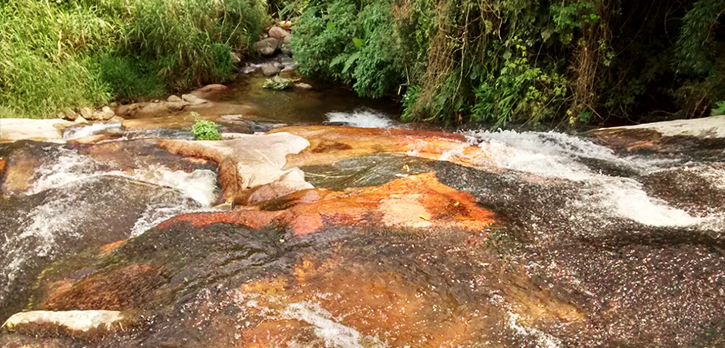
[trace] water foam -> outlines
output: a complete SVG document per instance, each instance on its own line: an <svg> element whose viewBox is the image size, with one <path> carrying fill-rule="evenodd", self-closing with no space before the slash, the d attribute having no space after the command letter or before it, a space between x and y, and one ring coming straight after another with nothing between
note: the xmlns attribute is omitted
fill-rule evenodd
<svg viewBox="0 0 725 348"><path fill-rule="evenodd" d="M349 126L363 128L398 128L390 118L379 112L369 109L356 109L355 111L349 112L331 112L326 115L329 122L337 123L341 123Z"/></svg>
<svg viewBox="0 0 725 348"><path fill-rule="evenodd" d="M346 348L381 348L386 346L382 343L370 337L362 335L361 333L353 328L346 326L336 321L334 317L327 311L317 304L304 301L302 302L289 304L282 314L287 319L295 319L312 325L315 335L324 341L326 346Z"/></svg>
<svg viewBox="0 0 725 348"><path fill-rule="evenodd" d="M88 126L74 127L70 128L64 132L63 136L64 140L70 140L79 139L97 134L110 129L121 129L123 125L119 122L108 122L106 123L96 123Z"/></svg>
<svg viewBox="0 0 725 348"><path fill-rule="evenodd" d="M682 210L670 206L664 201L648 196L640 182L630 178L606 175L593 170L583 163L583 159L591 159L604 162L642 174L663 169L657 166L664 162L639 158L620 158L612 150L582 138L554 132L547 133L503 131L501 132L476 132L467 134L469 141L477 144L490 155L490 159L499 167L532 174L546 178L563 179L581 183L585 193L581 198L580 206L594 208L598 211L612 213L645 224L655 226L690 226L704 222L702 218L692 216Z"/></svg>

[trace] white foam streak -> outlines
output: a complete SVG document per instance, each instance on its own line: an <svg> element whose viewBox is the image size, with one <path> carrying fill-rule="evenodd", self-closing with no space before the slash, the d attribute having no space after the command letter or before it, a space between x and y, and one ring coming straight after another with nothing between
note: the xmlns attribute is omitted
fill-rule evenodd
<svg viewBox="0 0 725 348"><path fill-rule="evenodd" d="M687 212L670 206L664 201L648 196L640 183L633 179L607 175L595 172L581 162L582 159L592 159L604 162L643 174L660 169L657 162L639 158L619 158L612 150L581 138L553 132L544 133L503 131L504 132L480 132L468 134L468 138L490 154L490 158L499 167L532 174L546 178L570 180L581 183L585 193L579 205L588 207L603 214L610 213L652 226L686 226L695 225L702 222L702 218L690 216Z"/></svg>
<svg viewBox="0 0 725 348"><path fill-rule="evenodd" d="M392 120L383 114L370 109L358 109L352 112L331 112L327 114L328 122L341 123L349 126L363 128L397 128Z"/></svg>
<svg viewBox="0 0 725 348"><path fill-rule="evenodd" d="M79 139L91 136L102 132L109 129L121 129L123 125L119 122L109 122L107 123L96 123L88 126L76 127L71 128L65 132L64 131L63 138L66 140L70 140Z"/></svg>
<svg viewBox="0 0 725 348"><path fill-rule="evenodd" d="M312 325L316 336L325 341L325 346L348 348L384 347L383 343L374 342L373 345L367 344L363 345L363 342L372 340L371 338L365 337L358 331L335 321L332 315L317 304L307 302L291 303L283 313L285 318L299 320Z"/></svg>

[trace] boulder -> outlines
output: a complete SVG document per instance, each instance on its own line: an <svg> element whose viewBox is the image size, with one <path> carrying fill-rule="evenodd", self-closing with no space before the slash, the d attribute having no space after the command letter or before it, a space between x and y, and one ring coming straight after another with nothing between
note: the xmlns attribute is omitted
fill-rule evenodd
<svg viewBox="0 0 725 348"><path fill-rule="evenodd" d="M71 121L75 121L79 115L76 112L69 108L67 108L58 114L59 118L65 119Z"/></svg>
<svg viewBox="0 0 725 348"><path fill-rule="evenodd" d="M280 40L283 40L291 34L288 31L277 26L274 26L268 31L268 35L273 38Z"/></svg>
<svg viewBox="0 0 725 348"><path fill-rule="evenodd" d="M266 64L262 66L262 71L263 75L268 77L275 76L278 72L279 74L279 68L277 67L273 64Z"/></svg>
<svg viewBox="0 0 725 348"><path fill-rule="evenodd" d="M266 57L272 57L277 50L279 46L279 41L274 38L267 38L262 40L261 40L255 44L255 48L258 53Z"/></svg>
<svg viewBox="0 0 725 348"><path fill-rule="evenodd" d="M115 116L113 117L108 121L115 122L120 122L122 123L125 119L119 116Z"/></svg>
<svg viewBox="0 0 725 348"><path fill-rule="evenodd" d="M116 114L120 116L126 117L127 116L133 116L144 106L138 103L134 103L132 104L122 105L117 107L116 110Z"/></svg>
<svg viewBox="0 0 725 348"><path fill-rule="evenodd" d="M164 105L167 110L170 111L174 112L183 110L184 107L191 104L184 101L179 101L175 102L165 102Z"/></svg>
<svg viewBox="0 0 725 348"><path fill-rule="evenodd" d="M177 102L181 102L182 100L181 98L175 95L172 95L167 98L168 103L169 102L173 102L171 103Z"/></svg>
<svg viewBox="0 0 725 348"><path fill-rule="evenodd" d="M77 124L87 124L89 123L84 117L80 116L78 116L75 120L74 122Z"/></svg>
<svg viewBox="0 0 725 348"><path fill-rule="evenodd" d="M6 118L0 120L0 141L14 141L27 139L43 141L44 140L53 140L62 139L62 129L75 123L59 119L20 119Z"/></svg>
<svg viewBox="0 0 725 348"><path fill-rule="evenodd" d="M286 36L283 40L283 43L288 44L288 45L291 44L291 35Z"/></svg>

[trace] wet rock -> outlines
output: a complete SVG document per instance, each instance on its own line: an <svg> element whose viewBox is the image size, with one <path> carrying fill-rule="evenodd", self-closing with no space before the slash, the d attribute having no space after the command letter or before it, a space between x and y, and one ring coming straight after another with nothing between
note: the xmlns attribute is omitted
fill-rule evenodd
<svg viewBox="0 0 725 348"><path fill-rule="evenodd" d="M280 52L284 55L290 57L292 54L292 49L290 45L288 44L283 44L280 49Z"/></svg>
<svg viewBox="0 0 725 348"><path fill-rule="evenodd" d="M262 66L262 71L263 75L269 77L274 76L279 72L279 68L273 64L266 64Z"/></svg>
<svg viewBox="0 0 725 348"><path fill-rule="evenodd" d="M299 166L329 164L345 159L374 154L399 154L434 160L442 160L471 167L495 169L495 165L490 161L490 154L480 146L471 146L463 135L439 132L398 129L358 128L333 126L297 126L274 129L271 133L280 132L286 132L300 136L310 141L311 146L298 154L288 156L289 166Z"/></svg>
<svg viewBox="0 0 725 348"><path fill-rule="evenodd" d="M255 44L255 48L258 53L266 57L270 57L274 55L278 48L279 42L276 38L268 38L259 41Z"/></svg>
<svg viewBox="0 0 725 348"><path fill-rule="evenodd" d="M116 110L116 114L123 117L131 117L135 115L139 110L143 108L143 105L138 103L132 103L134 104L130 104L122 105L118 106Z"/></svg>
<svg viewBox="0 0 725 348"><path fill-rule="evenodd" d="M224 191L224 197L228 201L247 190L262 185L293 178L289 174L299 169L284 169L287 155L300 152L310 144L305 139L285 133L278 133L270 135L240 135L237 139L211 142L201 142L178 140L162 140L159 145L172 153L208 159L216 162L219 166L219 181ZM311 188L311 184L306 187Z"/></svg>
<svg viewBox="0 0 725 348"><path fill-rule="evenodd" d="M301 90L312 90L313 88L313 86L309 84L301 82L299 82L294 84L294 87Z"/></svg>
<svg viewBox="0 0 725 348"><path fill-rule="evenodd" d="M62 129L74 124L72 122L59 119L20 119L6 118L0 120L0 141L14 141L26 139L39 140L54 140L62 138Z"/></svg>
<svg viewBox="0 0 725 348"><path fill-rule="evenodd" d="M282 40L289 36L290 34L288 31L277 26L273 26L268 32L269 36L278 40Z"/></svg>
<svg viewBox="0 0 725 348"><path fill-rule="evenodd" d="M176 102L167 102L163 105L166 110L173 112L177 112L182 110L187 106L191 104L185 101L178 101Z"/></svg>
<svg viewBox="0 0 725 348"><path fill-rule="evenodd" d="M166 228L172 224L187 221L196 226L203 226L216 223L236 224L258 229L274 224L283 226L296 235L307 235L321 229L327 222L339 225L362 225L397 228L454 228L472 231L480 231L493 223L493 213L477 206L475 198L467 193L457 191L438 182L434 174L428 173L395 180L379 187L349 189L337 192L324 190L305 190L294 193L274 201L267 201L260 205L261 210L247 208L235 212L181 215L162 224L158 228Z"/></svg>
<svg viewBox="0 0 725 348"><path fill-rule="evenodd" d="M172 95L167 98L167 101L171 103L175 103L182 102L182 99L179 97L175 95Z"/></svg>
<svg viewBox="0 0 725 348"><path fill-rule="evenodd" d="M195 90L191 94L204 99L224 91L228 90L227 86L220 84L210 84Z"/></svg>
<svg viewBox="0 0 725 348"><path fill-rule="evenodd" d="M207 104L209 101L205 99L199 97L193 94L183 94L182 97L183 101L189 103L189 105L194 106L205 104Z"/></svg>
<svg viewBox="0 0 725 348"><path fill-rule="evenodd" d="M23 326L38 325L50 325L63 328L72 331L78 331L85 332L94 329L100 329L109 330L120 327L115 325L124 319L123 315L116 311L90 310L79 311L75 310L73 311L56 312L50 311L37 311L23 312L15 314L8 319L3 326L9 329L14 330L22 329Z"/></svg>
<svg viewBox="0 0 725 348"><path fill-rule="evenodd" d="M122 117L116 115L116 116L113 117L108 121L113 122L118 122L122 123L125 119Z"/></svg>

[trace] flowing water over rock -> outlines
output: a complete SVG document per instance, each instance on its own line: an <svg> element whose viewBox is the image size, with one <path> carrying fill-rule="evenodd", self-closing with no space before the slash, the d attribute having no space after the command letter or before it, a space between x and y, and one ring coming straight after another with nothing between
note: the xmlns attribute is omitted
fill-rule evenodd
<svg viewBox="0 0 725 348"><path fill-rule="evenodd" d="M0 145L2 192L0 321L23 309L33 311L14 317L0 338L0 346L15 347L43 344L50 347L712 347L725 346L725 147L716 142L681 141L678 146L648 147L625 145L630 140L581 137L554 132L474 131L455 133L391 128L395 124L377 112L352 108L335 113L321 112L319 121L370 128L354 128L329 125L277 127L263 135L234 135L235 139L208 143L179 140L179 133L152 133L163 140L136 139L123 129L118 138L93 145L26 142ZM102 316L110 318L107 325L62 322Z"/></svg>

